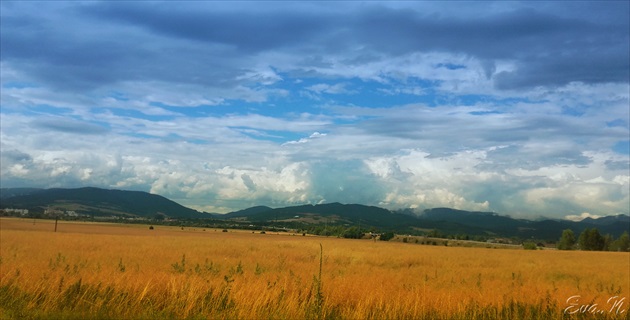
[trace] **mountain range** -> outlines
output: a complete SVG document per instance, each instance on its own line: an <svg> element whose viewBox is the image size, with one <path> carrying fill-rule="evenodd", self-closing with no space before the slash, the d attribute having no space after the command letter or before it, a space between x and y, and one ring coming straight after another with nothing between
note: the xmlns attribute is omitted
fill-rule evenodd
<svg viewBox="0 0 630 320"><path fill-rule="evenodd" d="M82 215L95 216L139 217L154 219L159 216L178 219L207 219L220 220L231 223L284 226L294 228L303 228L315 225L329 225L354 226L414 234L431 232L446 235L474 235L496 237L511 237L557 240L564 229L571 229L577 235L587 228L596 228L603 234L610 234L615 238L630 230L630 217L626 215L609 216L597 219L587 218L579 222L557 219L545 219L537 221L517 219L491 212L477 212L443 208L428 209L418 213L411 209L393 211L378 207L355 204L332 203L313 205L302 205L278 208L272 208L265 206L257 206L224 214L213 214L198 212L161 196L139 191L110 190L88 187L75 189L64 189L6 188L0 189L0 208L27 209L32 212L42 212L47 209L72 211Z"/></svg>

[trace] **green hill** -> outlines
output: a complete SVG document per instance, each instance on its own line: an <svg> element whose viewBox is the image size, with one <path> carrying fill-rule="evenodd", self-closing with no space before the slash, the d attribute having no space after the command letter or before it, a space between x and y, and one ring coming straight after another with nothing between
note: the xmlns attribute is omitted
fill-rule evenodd
<svg viewBox="0 0 630 320"><path fill-rule="evenodd" d="M285 208L279 209L269 212L271 214L289 215L294 214L298 215L303 214L308 214L319 215L325 218L329 218L329 221L337 221L340 223L369 226L389 229L404 228L416 225L418 221L412 217L400 214L392 213L391 211L378 207L353 204L330 203L330 204L311 205Z"/></svg>
<svg viewBox="0 0 630 320"><path fill-rule="evenodd" d="M20 190L20 192L11 192L11 189L3 189L3 194L17 194L12 196L3 196L0 200L0 208L16 208L27 209L33 212L42 212L47 209L62 210L66 211L70 210L82 215L101 216L142 217L153 218L157 215L174 218L201 218L206 216L200 212L187 208L161 196L139 191L110 190L90 187L73 189L42 189Z"/></svg>
<svg viewBox="0 0 630 320"><path fill-rule="evenodd" d="M4 199L13 197L18 196L32 194L43 190L45 189L33 188L0 188L0 201Z"/></svg>
<svg viewBox="0 0 630 320"><path fill-rule="evenodd" d="M271 210L272 210L272 208L265 206L256 206L254 207L232 212L222 215L217 215L218 218L227 219L231 218L248 217L252 215L257 214Z"/></svg>

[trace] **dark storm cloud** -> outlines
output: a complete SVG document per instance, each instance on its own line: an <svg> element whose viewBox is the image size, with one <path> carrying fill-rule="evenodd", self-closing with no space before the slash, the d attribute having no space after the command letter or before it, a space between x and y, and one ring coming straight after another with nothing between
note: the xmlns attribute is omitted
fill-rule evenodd
<svg viewBox="0 0 630 320"><path fill-rule="evenodd" d="M153 32L173 37L197 40L204 42L226 44L250 52L255 52L272 49L279 49L286 45L304 43L309 41L318 34L325 34L328 29L332 30L338 23L331 23L331 16L313 14L304 12L293 13L283 11L281 7L271 12L244 12L216 10L213 4L206 4L200 3L200 7L183 6L179 3L161 3L150 6L135 2L122 3L104 3L86 8L85 12L96 17L110 20L123 22L147 28Z"/></svg>
<svg viewBox="0 0 630 320"><path fill-rule="evenodd" d="M572 30L567 33L567 29L585 28L574 21L564 21L545 14L530 10L519 10L501 16L456 18L427 15L422 15L417 11L409 9L397 10L380 8L363 12L355 17L356 27L356 33L362 37L361 41L370 44L379 50L399 54L416 51L453 51L470 54L484 58L494 58L503 59L512 58L517 54L515 46L519 46L519 50L532 50L522 45L527 44L534 44L537 48L543 44L538 41L542 37L555 37L559 34L577 32Z"/></svg>
<svg viewBox="0 0 630 320"><path fill-rule="evenodd" d="M189 43L182 43L176 40L168 41L157 39L150 34L144 34L135 29L126 28L115 23L104 23L90 15L85 15L85 9L71 7L63 12L53 6L49 16L43 19L30 11L8 10L3 11L1 35L2 39L1 53L3 62L9 62L12 68L30 76L32 80L41 81L54 88L82 92L118 82L131 81L160 81L211 85L219 87L233 87L236 78L247 72L231 62L233 54L227 54L224 48L218 48L208 45L199 47Z"/></svg>
<svg viewBox="0 0 630 320"><path fill-rule="evenodd" d="M22 152L18 150L3 150L1 156L10 162L32 162L32 158L29 154Z"/></svg>
<svg viewBox="0 0 630 320"><path fill-rule="evenodd" d="M549 53L552 57L548 59L541 59L529 57L518 62L518 70L511 72L501 72L495 76L495 85L500 89L516 89L524 87L547 86L559 86L574 81L586 83L628 82L630 66L627 45L621 43L613 45L609 48L598 48L596 52L587 52L591 49L558 50Z"/></svg>
<svg viewBox="0 0 630 320"><path fill-rule="evenodd" d="M500 15L466 18L452 18L424 16L413 10L392 10L382 9L362 13L356 16L356 33L363 43L369 44L373 49L398 54L416 51L439 51L461 53L477 57L484 61L488 76L495 66L488 61L500 59L515 60L518 69L512 72L502 72L496 79L497 87L503 89L552 85L563 85L573 81L581 81L587 83L628 82L630 61L629 28L628 17L621 21L613 20L588 21L583 19L569 18L530 9L520 9ZM628 13L628 3L617 2L604 4L608 6L618 6L619 11Z"/></svg>
<svg viewBox="0 0 630 320"><path fill-rule="evenodd" d="M178 82L228 87L236 85L239 78L252 66L259 64L256 55L262 52L278 52L299 56L303 63L287 68L309 68L308 61L317 61L320 56L336 55L339 60L359 63L369 56L370 61L417 52L441 52L467 55L481 60L489 78L496 71L495 62L501 60L514 62L516 69L495 74L495 86L501 89L514 89L539 86L559 86L575 81L589 83L628 82L630 66L628 3L620 1L600 3L554 3L527 8L527 3L515 4L514 9L483 12L481 3L469 14L454 9L455 4L425 8L419 3L403 9L370 3L359 5L343 4L347 10L332 10L323 5L285 5L249 3L236 9L214 2L179 2L175 3L109 2L83 4L60 9L50 5L48 16L44 19L31 10L21 10L19 5L3 5L2 24L2 59L37 79L42 79L52 86L81 90L115 82L132 80Z"/></svg>
<svg viewBox="0 0 630 320"><path fill-rule="evenodd" d="M2 40L2 61L11 63L14 67L38 80L43 80L48 85L58 88L66 88L83 89L120 80L133 78L127 67L147 53L137 46L130 50L130 44L120 42L106 32L99 37L82 33L82 24L73 25L73 10L68 11L69 17L67 25L57 23L56 18L50 19L43 19L34 15L9 10L9 14L3 15L1 32Z"/></svg>

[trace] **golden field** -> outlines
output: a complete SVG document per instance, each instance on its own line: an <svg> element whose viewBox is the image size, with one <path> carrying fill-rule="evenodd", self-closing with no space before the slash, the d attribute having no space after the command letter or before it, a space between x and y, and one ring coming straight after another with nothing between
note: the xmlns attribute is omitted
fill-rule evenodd
<svg viewBox="0 0 630 320"><path fill-rule="evenodd" d="M82 319L86 318L113 319L227 318L232 319L568 319L627 319L630 294L630 253L470 248L419 245L409 243L343 239L285 234L263 234L246 231L180 228L159 226L149 231L148 226L96 223L75 223L60 221L55 234L54 221L1 218L0 226L0 319Z"/></svg>

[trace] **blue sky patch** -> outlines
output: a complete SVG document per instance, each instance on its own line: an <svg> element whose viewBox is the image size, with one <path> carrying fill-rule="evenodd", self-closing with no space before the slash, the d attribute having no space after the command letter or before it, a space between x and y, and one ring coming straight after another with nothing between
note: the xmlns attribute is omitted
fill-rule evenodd
<svg viewBox="0 0 630 320"><path fill-rule="evenodd" d="M625 140L627 141L618 141L612 148L616 153L624 155L630 156L630 140Z"/></svg>

